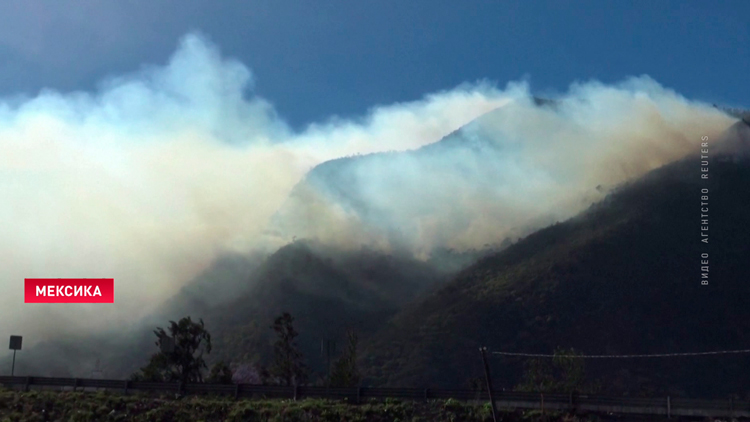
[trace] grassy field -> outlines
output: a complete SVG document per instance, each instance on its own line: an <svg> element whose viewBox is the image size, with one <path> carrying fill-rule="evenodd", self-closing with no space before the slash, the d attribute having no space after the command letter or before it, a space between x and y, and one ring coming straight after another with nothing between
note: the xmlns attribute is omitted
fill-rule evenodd
<svg viewBox="0 0 750 422"><path fill-rule="evenodd" d="M64 421L68 422L99 421L138 421L149 422L172 421L198 422L221 421L345 421L349 422L362 421L438 422L443 421L492 422L490 405L469 404L453 400L439 400L420 402L394 400L374 401L358 404L337 401L310 399L297 401L285 400L233 400L225 398L195 397L172 398L99 392L95 393L40 391L22 392L0 390L0 422L33 421ZM573 422L582 420L573 416L561 414L541 416L538 412L502 412L500 420L507 422L522 421Z"/></svg>

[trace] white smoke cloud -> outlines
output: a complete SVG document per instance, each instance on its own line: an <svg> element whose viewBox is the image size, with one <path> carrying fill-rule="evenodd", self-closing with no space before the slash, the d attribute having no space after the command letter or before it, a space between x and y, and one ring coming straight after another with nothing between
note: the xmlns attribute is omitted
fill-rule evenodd
<svg viewBox="0 0 750 422"><path fill-rule="evenodd" d="M647 77L638 77L610 86L594 82L576 84L551 107L537 107L524 84L512 85L503 93L511 102L476 119L451 136L455 138L430 154L407 154L360 162L353 172L338 180L327 177L324 188L308 187L284 210L283 227L287 232L349 247L367 243L388 247L395 244L425 258L435 246L467 249L498 243L507 237L514 239L549 224L569 218L603 197L608 189L696 151L702 135L714 139L734 121L710 105L689 101ZM475 154L465 145L475 145L483 151ZM356 210L346 209L350 203L356 203ZM356 199L341 198L340 191Z"/></svg>
<svg viewBox="0 0 750 422"><path fill-rule="evenodd" d="M292 189L310 168L324 161L350 154L415 148L434 141L484 113L508 102L507 95L483 83L431 95L420 101L377 108L359 120L332 119L295 134L267 101L252 95L252 73L237 61L226 59L200 35L186 35L167 67L145 67L137 73L105 81L97 93L60 93L49 91L28 99L10 98L0 101L0 256L3 262L0 285L0 337L10 330L26 335L29 342L69 330L100 330L142 317L225 250L246 251L258 245L261 231ZM23 279L34 277L115 277L116 305L23 305Z"/></svg>

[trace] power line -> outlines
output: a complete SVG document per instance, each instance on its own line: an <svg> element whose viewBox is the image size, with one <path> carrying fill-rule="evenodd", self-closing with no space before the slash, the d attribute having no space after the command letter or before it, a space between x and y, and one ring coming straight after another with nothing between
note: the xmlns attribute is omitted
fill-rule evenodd
<svg viewBox="0 0 750 422"><path fill-rule="evenodd" d="M596 358L600 359L609 358L651 358L670 357L693 356L718 355L727 354L737 354L750 353L750 349L745 349L743 350L731 350L723 351L701 352L679 353L653 354L627 355L567 355L518 353L508 352L491 352L492 354L497 355L528 357L537 357L552 358L556 357L575 358Z"/></svg>

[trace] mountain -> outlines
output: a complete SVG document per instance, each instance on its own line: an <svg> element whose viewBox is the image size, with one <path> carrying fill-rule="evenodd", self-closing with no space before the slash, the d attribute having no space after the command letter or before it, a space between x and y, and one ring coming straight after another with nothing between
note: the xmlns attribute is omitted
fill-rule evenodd
<svg viewBox="0 0 750 422"><path fill-rule="evenodd" d="M577 217L536 232L504 250L481 259L432 294L399 312L386 327L365 342L361 360L371 383L392 386L420 385L453 387L466 384L467 379L483 374L478 347L507 352L550 353L557 347L573 348L586 354L641 354L750 349L750 260L750 160L739 152L750 149L750 126L740 121L728 131L723 141L710 144L708 165L695 155L653 171L621 187ZM720 355L714 356L586 361L589 377L601 381L604 391L702 396L721 396L740 391L750 391L750 377L745 370L749 355ZM496 385L510 389L519 382L524 359L503 357L490 360ZM708 254L708 285L702 285L702 254ZM702 196L707 196L708 221L702 221ZM709 167L709 180L701 179L701 167ZM702 243L701 232L707 227L708 243Z"/></svg>
<svg viewBox="0 0 750 422"><path fill-rule="evenodd" d="M316 166L293 189L286 202L272 219L270 233L286 238L314 238L327 243L370 244L388 247L396 253L429 255L434 249L457 244L479 219L493 219L502 227L504 214L496 210L507 198L501 197L503 190L497 186L508 182L508 169L517 167L516 159L519 146L504 141L493 127L493 122L507 120L507 110L501 107L482 116L435 142L413 150L352 156L328 161ZM542 217L542 221L533 221L529 227L515 227L508 236L514 238L553 221ZM488 242L479 246L500 246L505 239L488 236ZM530 107L554 107L556 103L537 99Z"/></svg>
<svg viewBox="0 0 750 422"><path fill-rule="evenodd" d="M210 358L214 361L220 359L231 361L269 361L274 333L270 328L275 318L283 312L290 312L295 318L295 326L300 333L299 344L311 367L319 373L325 368L320 352L321 341L327 339L344 341L346 329L353 329L363 337L378 329L401 308L447 280L450 274L436 270L434 266L412 258L384 253L366 248L343 252L311 241L297 241L282 248L266 259L250 277L253 287L233 299L204 313L206 323L213 333L215 351Z"/></svg>

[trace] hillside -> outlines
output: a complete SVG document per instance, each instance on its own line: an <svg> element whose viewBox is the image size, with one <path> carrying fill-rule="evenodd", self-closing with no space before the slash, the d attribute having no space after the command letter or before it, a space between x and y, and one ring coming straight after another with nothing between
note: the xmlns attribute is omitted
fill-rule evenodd
<svg viewBox="0 0 750 422"><path fill-rule="evenodd" d="M269 330L274 318L283 312L290 312L296 319L296 327L300 333L299 344L311 367L320 373L325 366L319 350L322 339L343 340L346 329L355 329L362 337L375 331L405 305L446 280L450 274L438 271L425 262L364 249L347 252L332 250L313 242L299 241L282 248L267 259L251 277L253 287L233 300L212 309L204 314L207 325L213 328L215 351L211 356L212 360L222 359L234 361L269 361L273 331Z"/></svg>
<svg viewBox="0 0 750 422"><path fill-rule="evenodd" d="M300 344L313 369L322 372L323 364L320 354L320 339L344 339L345 329L352 328L363 334L373 331L403 306L447 279L452 274L435 270L429 263L365 249L354 251L337 251L312 242L299 241L284 247L267 257L226 256L221 258L160 307L156 313L131 326L129 330L74 337L45 342L24 351L26 358L17 362L17 373L41 376L68 376L89 377L98 358L108 378L125 378L146 363L150 354L155 352L153 329L188 315L194 319L203 318L213 338L214 350L208 357L210 363L222 359L233 362L254 361L270 358L272 335L271 324L276 316L287 311L296 317L298 329L301 333Z"/></svg>
<svg viewBox="0 0 750 422"><path fill-rule="evenodd" d="M750 347L750 333L748 242L750 238L750 166L748 160L720 156L712 144L709 181L701 180L700 159L690 158L665 166L621 188L577 217L536 232L505 250L479 261L429 297L399 313L387 327L367 342L362 361L373 384L464 386L468 378L481 375L480 346L507 352L551 353L556 346L571 347L588 354L638 354L742 349ZM604 361L587 361L590 377L602 380L606 391L655 392L708 396L750 390L750 376L743 370L750 357L741 354L715 357ZM497 385L509 389L519 381L522 360L494 357L491 361ZM701 243L701 189L709 188L710 244ZM740 122L727 133L732 135L725 148L748 148L748 127ZM701 253L709 253L710 285L701 286Z"/></svg>

